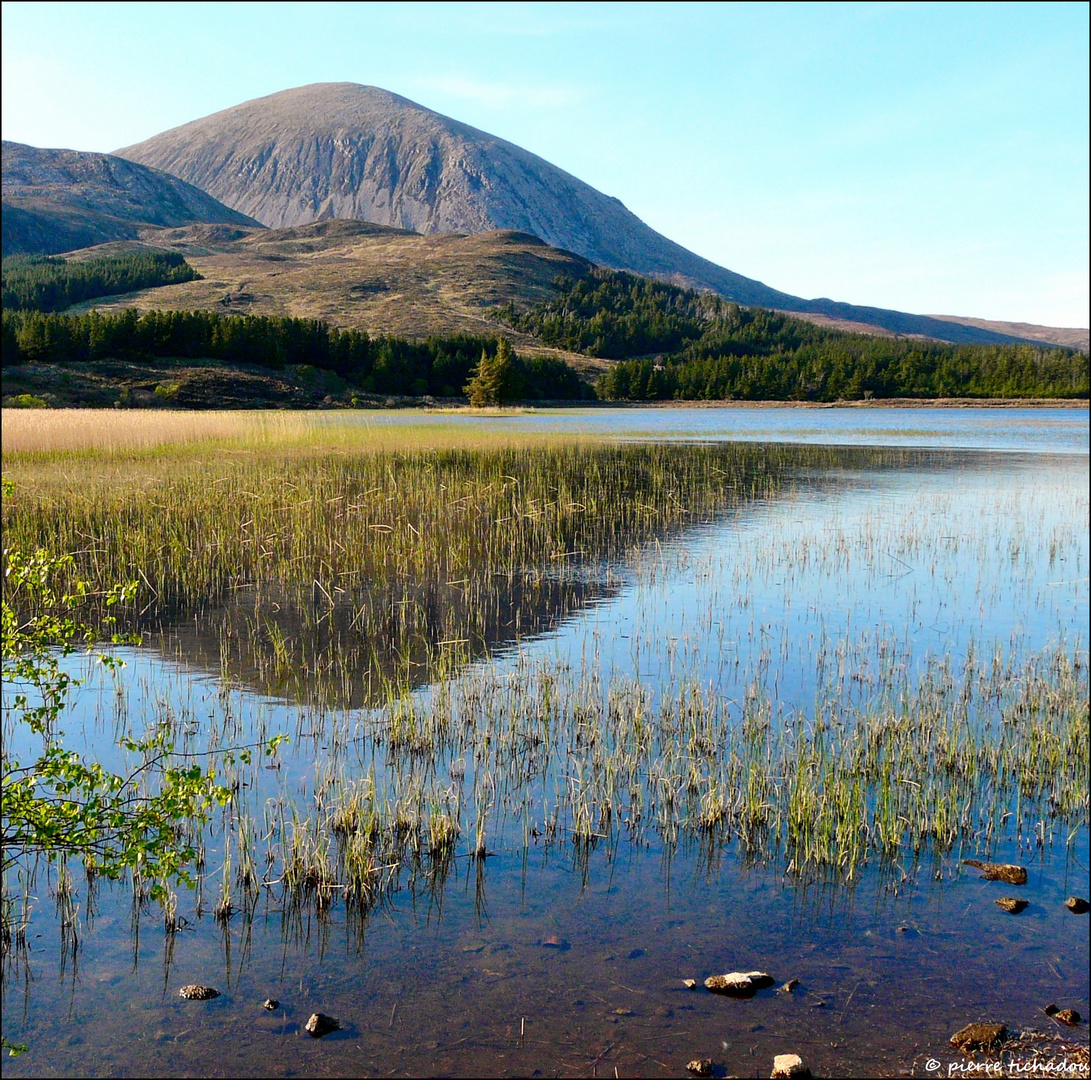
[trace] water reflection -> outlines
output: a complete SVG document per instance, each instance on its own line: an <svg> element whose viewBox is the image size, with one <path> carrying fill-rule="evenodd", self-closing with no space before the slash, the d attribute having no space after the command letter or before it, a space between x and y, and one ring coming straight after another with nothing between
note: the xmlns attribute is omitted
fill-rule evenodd
<svg viewBox="0 0 1091 1080"><path fill-rule="evenodd" d="M1087 1012L1087 924L1064 911L1063 897L1087 888L1086 747L1054 753L1066 722L1034 724L1063 693L1086 713L1087 458L852 449L748 448L745 454L700 447L689 460L726 473L694 514L631 513L583 532L578 556L498 574L486 560L442 579L388 575L337 591L254 585L211 607L165 620L154 649L135 654L121 687L102 680L81 699L86 745L96 749L117 734L118 716L173 723L182 745L198 751L286 729L295 739L277 767L234 768L240 804L207 835L201 892L180 895L181 932L165 933L161 911L114 886L93 900L80 882L81 944L65 954L50 899L36 903L37 938L4 980L5 1034L31 1042L35 1053L8 1065L13 1075L63 1072L283 1074L294 1072L436 1074L610 1072L671 1076L690 1058L710 1056L728 1072L766 1072L774 1054L793 1049L827 1075L873 1075L911 1068L921 1047L941 1052L952 1030L981 1017L1032 1029L1050 1000ZM982 853L1029 866L1028 911L1015 918L995 908L996 888L960 866L962 856ZM680 984L726 970L768 969L780 983L797 977L800 991L729 1003ZM339 1016L348 1034L316 1042L297 1037L311 1010ZM177 1000L178 985L210 981L225 993L209 1008ZM237 914L222 922L211 916L223 879L231 882ZM880 717L853 742L853 709ZM840 768L860 753L856 795ZM249 858L260 883L246 891L238 876ZM898 767L870 772L872 749ZM264 997L281 1000L282 1012L262 1015ZM884 848L880 830L903 830Z"/></svg>

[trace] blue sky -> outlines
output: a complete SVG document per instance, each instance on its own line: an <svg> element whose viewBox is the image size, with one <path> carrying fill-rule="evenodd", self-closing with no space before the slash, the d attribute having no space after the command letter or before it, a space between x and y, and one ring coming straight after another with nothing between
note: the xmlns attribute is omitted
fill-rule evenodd
<svg viewBox="0 0 1091 1080"><path fill-rule="evenodd" d="M651 226L709 259L791 293L908 310L1065 325L1088 326L1088 4L1068 4L183 4L3 4L2 137L37 145L108 151L245 100L314 81L351 81L381 86L523 146L622 201Z"/></svg>

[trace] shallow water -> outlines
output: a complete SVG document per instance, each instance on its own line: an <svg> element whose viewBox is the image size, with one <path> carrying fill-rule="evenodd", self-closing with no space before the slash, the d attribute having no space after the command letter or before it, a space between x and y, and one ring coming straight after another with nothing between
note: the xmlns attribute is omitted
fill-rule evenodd
<svg viewBox="0 0 1091 1080"><path fill-rule="evenodd" d="M4 1069L12 1075L680 1075L694 1056L736 1075L768 1075L775 1053L800 1052L818 1075L930 1075L926 1059L952 1062L949 1034L976 1019L1057 1032L1040 1010L1051 1001L1088 1014L1088 921L1063 909L1065 896L1088 893L1087 821L1071 829L1043 819L1040 845L1029 821L989 843L965 837L952 849L872 859L847 882L840 873L794 874L775 850L759 858L737 840L618 825L587 846L548 838L567 766L554 761L524 794L479 791L473 760L465 770L465 832L450 863L401 870L380 903L369 910L292 908L273 886L223 926L207 913L220 864L213 835L203 918L191 893L178 895L184 930L167 936L157 909L144 909L135 941L129 892L103 887L93 902L78 879L81 937L76 953L63 950L44 874L39 880L28 955L9 955L4 980L4 1035L32 1046ZM729 721L760 690L775 722L832 700L863 705L943 662L956 672L969 657L1018 664L1060 644L1086 662L1088 615L1087 414L1068 410L985 411L893 410L834 411L830 410L610 410L615 434L683 438L785 439L932 445L930 452L880 464L855 451L818 469L803 457L774 496L633 544L620 559L573 568L561 588L509 594L510 608L448 674L450 692L473 694L547 673L560 685L640 684L651 702L672 700L688 686L725 700ZM106 758L119 716L171 714L199 740L212 728L228 739L287 730L294 737L277 769L253 773L252 805L276 798L306 814L329 768L395 785L413 776L448 785L457 762L442 751L425 762L374 744L372 702L308 700L305 686L269 686L241 657L224 661L199 619L192 633L178 625L131 652L118 680L93 672L67 725L71 743ZM755 968L801 984L790 994L769 990L741 1002L683 988L681 979ZM970 854L1028 865L1027 911L1007 916L992 901L1012 890L959 863ZM487 860L469 858L474 801L491 798ZM316 1042L299 1030L312 1010L338 1016L345 1029ZM224 995L209 1003L179 1001L176 989L189 981L215 984ZM445 693L430 673L414 682L417 706L427 710ZM587 423L576 413L504 418L515 425ZM283 1003L273 1014L259 1008L267 996ZM1086 1043L1086 1025L1063 1035Z"/></svg>
<svg viewBox="0 0 1091 1080"><path fill-rule="evenodd" d="M962 449L1010 450L1018 452L1087 453L1090 441L1087 408L881 407L772 407L712 406L699 408L685 407L545 409L498 415L439 413L436 420L468 430L581 434L637 440L674 441L734 441ZM418 426L421 422L420 412L369 412L333 415L330 422L343 423L346 416L364 426Z"/></svg>

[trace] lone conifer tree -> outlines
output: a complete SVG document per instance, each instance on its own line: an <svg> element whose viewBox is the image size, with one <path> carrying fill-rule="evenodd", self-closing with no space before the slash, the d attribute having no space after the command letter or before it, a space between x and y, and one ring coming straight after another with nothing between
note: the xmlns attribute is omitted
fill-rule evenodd
<svg viewBox="0 0 1091 1080"><path fill-rule="evenodd" d="M514 356L507 338L501 338L498 344L495 356L491 357L483 350L481 359L464 389L472 405L476 407L495 405L511 399L515 396L516 370Z"/></svg>

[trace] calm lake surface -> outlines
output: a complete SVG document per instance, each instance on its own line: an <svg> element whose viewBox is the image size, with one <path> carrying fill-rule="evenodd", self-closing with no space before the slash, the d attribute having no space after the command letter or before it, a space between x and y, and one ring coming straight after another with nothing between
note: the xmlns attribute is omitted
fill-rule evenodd
<svg viewBox="0 0 1091 1080"><path fill-rule="evenodd" d="M969 744L994 737L1003 701L1019 699L1032 675L1072 664L1086 711L1088 616L1088 417L1085 409L706 409L553 411L490 418L437 415L435 423L699 444L679 454L746 442L746 454L712 461L744 495L678 526L635 529L604 556L572 551L519 577L489 575L487 615L463 610L458 578L429 592L459 649L453 661L390 629L323 685L247 646L247 626L320 657L356 641L352 603L316 595L310 607L269 587L161 621L115 675L89 667L65 727L70 745L121 768L116 738L144 721L166 723L194 750L289 733L276 764L238 773L260 884L226 921L212 917L213 902L241 867L228 818L210 829L202 893L177 892L181 930L166 933L162 911L121 883L92 890L76 876L77 944L59 925L54 878L37 877L27 951L8 950L3 987L4 1036L31 1046L4 1075L403 1075L682 1076L691 1058L711 1058L719 1075L768 1076L775 1054L800 1053L817 1076L947 1075L951 1033L978 1020L1087 1046L1087 1025L1062 1030L1041 1011L1050 1003L1089 1014L1088 919L1065 910L1066 896L1088 896L1087 774L1067 784L1074 806L1005 790L1002 780L954 776L951 805L965 825L951 843L907 833L900 847L815 864L775 826L708 827L714 795L725 800L724 820L741 821L742 789L727 789L756 737L778 783L790 788L777 747L827 724L832 739L860 714L959 713ZM335 799L365 788L373 802L457 818L461 834L446 858L391 857L374 902L352 906L335 887L310 904L284 892L285 856L270 839L291 818L297 837ZM757 969L798 987L735 1001L703 990L706 976ZM398 702L384 701L367 679L408 656L409 686ZM1025 887L983 880L964 857L1026 865ZM316 1041L301 1031L312 1011L337 1016L343 1029ZM180 1001L178 987L196 981L222 991L213 1002ZM663 733L667 711L691 743L677 760ZM366 413L360 424L406 424L404 414ZM750 804L764 822L777 796L771 788ZM993 901L1014 894L1030 903L1016 916ZM893 778L902 791L926 778L901 770ZM407 597L434 583L402 582Z"/></svg>
<svg viewBox="0 0 1091 1080"><path fill-rule="evenodd" d="M538 410L494 416L466 413L435 413L445 423L471 429L584 434L634 440L726 441L1007 450L1018 452L1089 453L1089 430L1087 408L935 408L921 407L807 408L714 406L697 408L673 407L639 408ZM353 415L359 423L372 426L420 424L420 413L370 411Z"/></svg>

